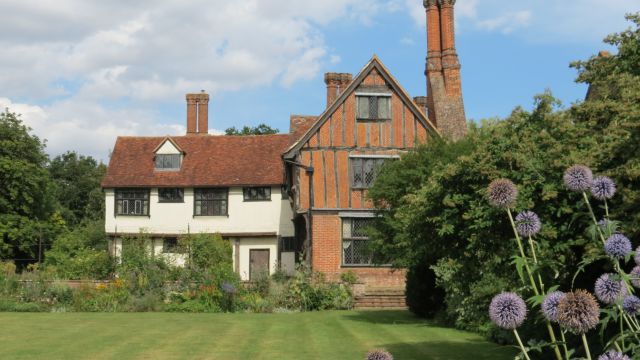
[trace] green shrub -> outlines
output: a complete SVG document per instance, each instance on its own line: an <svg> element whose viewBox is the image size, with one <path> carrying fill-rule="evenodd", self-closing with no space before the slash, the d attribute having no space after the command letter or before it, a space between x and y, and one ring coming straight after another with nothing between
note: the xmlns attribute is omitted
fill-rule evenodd
<svg viewBox="0 0 640 360"><path fill-rule="evenodd" d="M348 271L342 273L340 277L342 282L346 284L352 285L358 282L358 277L356 273L352 270L348 270Z"/></svg>
<svg viewBox="0 0 640 360"><path fill-rule="evenodd" d="M0 299L0 312L40 312L47 311L46 307L38 303L32 302L28 302L18 301L7 299Z"/></svg>

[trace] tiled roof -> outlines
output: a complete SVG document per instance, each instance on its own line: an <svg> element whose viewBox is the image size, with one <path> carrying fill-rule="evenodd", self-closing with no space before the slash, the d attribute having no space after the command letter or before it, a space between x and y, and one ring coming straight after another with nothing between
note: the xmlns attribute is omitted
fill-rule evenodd
<svg viewBox="0 0 640 360"><path fill-rule="evenodd" d="M180 171L155 171L154 151L167 137L118 137L102 185L104 187L179 186L220 186L243 185L275 185L284 183L284 173L281 155L289 145L290 134L279 134L275 135L243 136L214 136L208 135L174 136L170 139L178 145L185 154Z"/></svg>
<svg viewBox="0 0 640 360"><path fill-rule="evenodd" d="M291 145L304 135L308 130L314 123L318 117L317 116L301 115L291 115L290 120L290 140L289 145Z"/></svg>

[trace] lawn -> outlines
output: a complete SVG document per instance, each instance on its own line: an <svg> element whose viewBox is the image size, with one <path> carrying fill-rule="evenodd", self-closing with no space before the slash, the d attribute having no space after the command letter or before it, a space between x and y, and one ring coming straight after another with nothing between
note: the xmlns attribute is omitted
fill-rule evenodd
<svg viewBox="0 0 640 360"><path fill-rule="evenodd" d="M0 359L284 359L343 359L356 360L363 359L368 349L384 347L394 354L396 359L458 359L491 360L512 359L515 353L512 349L489 343L476 335L436 326L416 318L406 311L330 311L287 314L187 314L165 313L0 313Z"/></svg>

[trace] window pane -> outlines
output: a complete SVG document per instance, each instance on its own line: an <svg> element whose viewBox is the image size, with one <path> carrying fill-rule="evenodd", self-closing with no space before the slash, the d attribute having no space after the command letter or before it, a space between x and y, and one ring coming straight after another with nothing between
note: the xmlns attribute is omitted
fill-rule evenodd
<svg viewBox="0 0 640 360"><path fill-rule="evenodd" d="M371 118L370 117L369 106L369 97L360 96L356 97L357 101L358 111L358 118L367 119Z"/></svg>
<svg viewBox="0 0 640 360"><path fill-rule="evenodd" d="M374 96L368 97L369 101L369 118L372 119L377 119L378 117L378 97Z"/></svg>
<svg viewBox="0 0 640 360"><path fill-rule="evenodd" d="M378 108L377 106L378 113L378 117L376 118L383 119L388 119L391 117L390 114L390 108L391 98L389 97L378 97Z"/></svg>
<svg viewBox="0 0 640 360"><path fill-rule="evenodd" d="M361 187L363 186L362 165L362 159L360 158L352 158L351 160L352 174L352 186L355 187Z"/></svg>
<svg viewBox="0 0 640 360"><path fill-rule="evenodd" d="M181 154L156 154L156 163L155 165L157 169L180 169L180 164Z"/></svg>

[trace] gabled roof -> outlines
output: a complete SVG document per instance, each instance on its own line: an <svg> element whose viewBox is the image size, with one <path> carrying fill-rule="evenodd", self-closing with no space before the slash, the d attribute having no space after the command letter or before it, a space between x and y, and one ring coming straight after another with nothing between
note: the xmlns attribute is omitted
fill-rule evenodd
<svg viewBox="0 0 640 360"><path fill-rule="evenodd" d="M283 155L284 158L291 158L313 135L329 118L336 110L355 90L360 85L373 69L376 69L379 73L408 107L409 109L424 126L430 132L440 137L441 135L436 126L428 119L423 111L417 106L409 95L391 74L378 57L374 54L367 64L363 68L344 91L335 99L317 119L302 136L292 143Z"/></svg>
<svg viewBox="0 0 640 360"><path fill-rule="evenodd" d="M170 136L166 136L158 145L153 151L153 153L156 153L167 141L171 143L177 151L178 151L183 154L184 154L184 151L177 145L175 141L174 142Z"/></svg>
<svg viewBox="0 0 640 360"><path fill-rule="evenodd" d="M102 182L102 187L168 187L172 186L187 187L260 185L278 185L284 183L284 171L281 155L286 149L289 143L289 134L279 134L275 135L233 136L192 135L188 136L174 136L170 138L185 154L179 171L155 170L154 150L165 141L166 137L118 137L112 154L106 174Z"/></svg>

